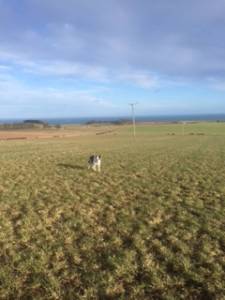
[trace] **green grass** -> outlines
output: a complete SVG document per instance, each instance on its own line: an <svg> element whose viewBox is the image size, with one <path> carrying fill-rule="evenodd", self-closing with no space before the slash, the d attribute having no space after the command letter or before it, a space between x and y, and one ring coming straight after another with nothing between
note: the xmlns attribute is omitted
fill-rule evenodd
<svg viewBox="0 0 225 300"><path fill-rule="evenodd" d="M160 126L156 124L148 125L141 125L137 126L137 133L151 135L163 135L170 134L183 135L183 133L186 135L225 135L225 123L223 122L202 122L198 123L187 123L183 125L184 124L161 124ZM128 133L128 132L132 133L132 127L131 127L126 128L125 126L124 132Z"/></svg>
<svg viewBox="0 0 225 300"><path fill-rule="evenodd" d="M135 141L131 135L131 128L124 127L115 135L107 135L62 139L0 142L0 299L219 299L225 299L225 129L224 124L191 124L184 137L180 133L180 125L139 126ZM102 173L98 174L87 170L87 156L94 152L103 154ZM167 135L173 131L177 135Z"/></svg>

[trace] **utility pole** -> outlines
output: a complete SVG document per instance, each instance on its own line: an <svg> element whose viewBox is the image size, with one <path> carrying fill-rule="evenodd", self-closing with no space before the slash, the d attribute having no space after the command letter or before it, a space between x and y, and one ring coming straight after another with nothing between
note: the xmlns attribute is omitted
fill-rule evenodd
<svg viewBox="0 0 225 300"><path fill-rule="evenodd" d="M182 121L182 133L183 137L185 133L185 127L186 121Z"/></svg>
<svg viewBox="0 0 225 300"><path fill-rule="evenodd" d="M132 103L128 104L131 106L132 113L132 117L133 129L133 135L135 138L136 134L136 130L135 117L135 110L134 112L135 105L138 103Z"/></svg>

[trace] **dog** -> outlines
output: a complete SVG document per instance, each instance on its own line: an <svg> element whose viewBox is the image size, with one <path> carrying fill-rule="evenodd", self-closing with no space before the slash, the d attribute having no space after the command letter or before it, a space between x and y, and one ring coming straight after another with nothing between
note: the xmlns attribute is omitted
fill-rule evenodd
<svg viewBox="0 0 225 300"><path fill-rule="evenodd" d="M90 169L91 167L92 170L100 172L101 170L101 155L92 155L89 157L88 164L88 169Z"/></svg>

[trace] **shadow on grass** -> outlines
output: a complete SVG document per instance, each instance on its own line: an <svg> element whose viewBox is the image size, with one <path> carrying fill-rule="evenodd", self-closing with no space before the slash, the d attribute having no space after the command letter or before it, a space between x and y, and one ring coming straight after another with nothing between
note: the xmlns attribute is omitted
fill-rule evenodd
<svg viewBox="0 0 225 300"><path fill-rule="evenodd" d="M86 168L83 166L79 165L65 164L61 163L63 164L58 164L57 166L65 168L74 169L79 170L83 170Z"/></svg>

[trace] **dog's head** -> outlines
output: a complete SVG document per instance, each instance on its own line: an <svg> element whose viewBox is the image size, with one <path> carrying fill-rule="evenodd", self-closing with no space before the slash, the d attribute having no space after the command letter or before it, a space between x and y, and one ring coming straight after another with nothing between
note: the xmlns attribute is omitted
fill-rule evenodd
<svg viewBox="0 0 225 300"><path fill-rule="evenodd" d="M101 161L101 154L100 156L99 154L95 156L95 161L97 162Z"/></svg>
<svg viewBox="0 0 225 300"><path fill-rule="evenodd" d="M88 162L91 164L98 163L96 162L101 161L101 157L103 156L99 155L91 155L89 158Z"/></svg>

